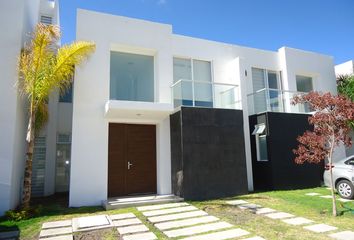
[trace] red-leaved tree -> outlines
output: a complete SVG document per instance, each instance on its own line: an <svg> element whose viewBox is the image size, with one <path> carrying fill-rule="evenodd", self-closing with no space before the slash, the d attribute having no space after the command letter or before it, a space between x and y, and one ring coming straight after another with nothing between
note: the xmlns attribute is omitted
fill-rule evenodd
<svg viewBox="0 0 354 240"><path fill-rule="evenodd" d="M336 96L328 93L311 92L305 95L298 95L293 98L292 103L293 105L300 104L308 104L310 108L314 111L313 115L308 118L309 122L313 127L313 131L306 131L303 135L298 137L297 139L299 143L298 148L293 150L293 151L296 156L295 161L297 164L301 164L305 162L314 163L319 163L327 158L330 168L330 172L333 216L337 216L336 202L332 171L332 158L334 150L338 145L343 144L347 147L350 147L352 143L349 133L351 128L348 123L354 119L354 103L343 95Z"/></svg>

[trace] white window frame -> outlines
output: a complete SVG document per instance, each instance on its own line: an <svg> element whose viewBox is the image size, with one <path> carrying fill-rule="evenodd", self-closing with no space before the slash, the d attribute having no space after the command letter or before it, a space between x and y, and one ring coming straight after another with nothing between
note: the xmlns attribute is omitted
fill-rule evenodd
<svg viewBox="0 0 354 240"><path fill-rule="evenodd" d="M212 95L212 108L214 108L215 101L214 96L214 87L213 89L214 80L213 61L209 60L194 58L183 57L177 56L173 56L173 58L183 59L185 60L189 60L191 64L191 79L178 79L175 83L173 79L174 84L179 81L182 80L190 80L190 81L192 84L192 93L193 105L191 106L195 107L195 87L195 83L207 83L211 85ZM198 80L196 81L194 78L194 61L200 61L209 62L210 64L210 68L211 80L210 82L206 81Z"/></svg>
<svg viewBox="0 0 354 240"><path fill-rule="evenodd" d="M261 123L261 124L256 125L254 130L252 134L253 135L255 135L256 141L256 147L257 157L257 161L262 162L270 161L267 159L261 159L260 148L260 138L265 138L267 140L266 130L266 126L265 123ZM267 152L268 154L268 150L267 148Z"/></svg>

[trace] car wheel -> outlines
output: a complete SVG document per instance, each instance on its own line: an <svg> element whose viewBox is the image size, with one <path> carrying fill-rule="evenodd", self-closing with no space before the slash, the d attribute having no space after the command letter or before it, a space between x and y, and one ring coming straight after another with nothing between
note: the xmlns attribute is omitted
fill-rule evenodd
<svg viewBox="0 0 354 240"><path fill-rule="evenodd" d="M354 187L352 183L350 181L346 180L343 180L339 181L336 188L338 193L342 198L347 199L353 199L354 195Z"/></svg>

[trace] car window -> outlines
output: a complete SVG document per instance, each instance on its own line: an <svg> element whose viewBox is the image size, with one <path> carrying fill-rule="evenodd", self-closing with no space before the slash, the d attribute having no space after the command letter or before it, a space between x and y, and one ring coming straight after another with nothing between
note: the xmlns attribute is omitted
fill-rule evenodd
<svg viewBox="0 0 354 240"><path fill-rule="evenodd" d="M348 160L344 163L348 165L353 165L354 167L354 158Z"/></svg>

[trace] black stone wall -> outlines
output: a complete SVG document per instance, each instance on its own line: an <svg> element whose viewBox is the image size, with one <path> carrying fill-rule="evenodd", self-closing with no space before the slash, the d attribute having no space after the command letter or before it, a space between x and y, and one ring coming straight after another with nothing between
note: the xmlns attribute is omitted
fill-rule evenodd
<svg viewBox="0 0 354 240"><path fill-rule="evenodd" d="M171 142L172 186L174 194L183 197L187 200L203 200L244 194L248 192L245 154L244 145L243 118L241 110L186 107L185 107L170 116Z"/></svg>
<svg viewBox="0 0 354 240"><path fill-rule="evenodd" d="M306 131L312 129L308 122L309 115L305 114L280 113L272 112L268 112L260 115L253 115L249 117L250 125L250 133L252 133L256 124L262 123L266 123L267 135L268 162L258 162L257 157L255 136L251 135L252 166L253 170L254 189L257 191L264 190L277 190L296 189L316 187L321 185L323 169L323 165L319 164L311 164L307 163L300 165L294 162L295 156L292 150L298 147L297 137Z"/></svg>

